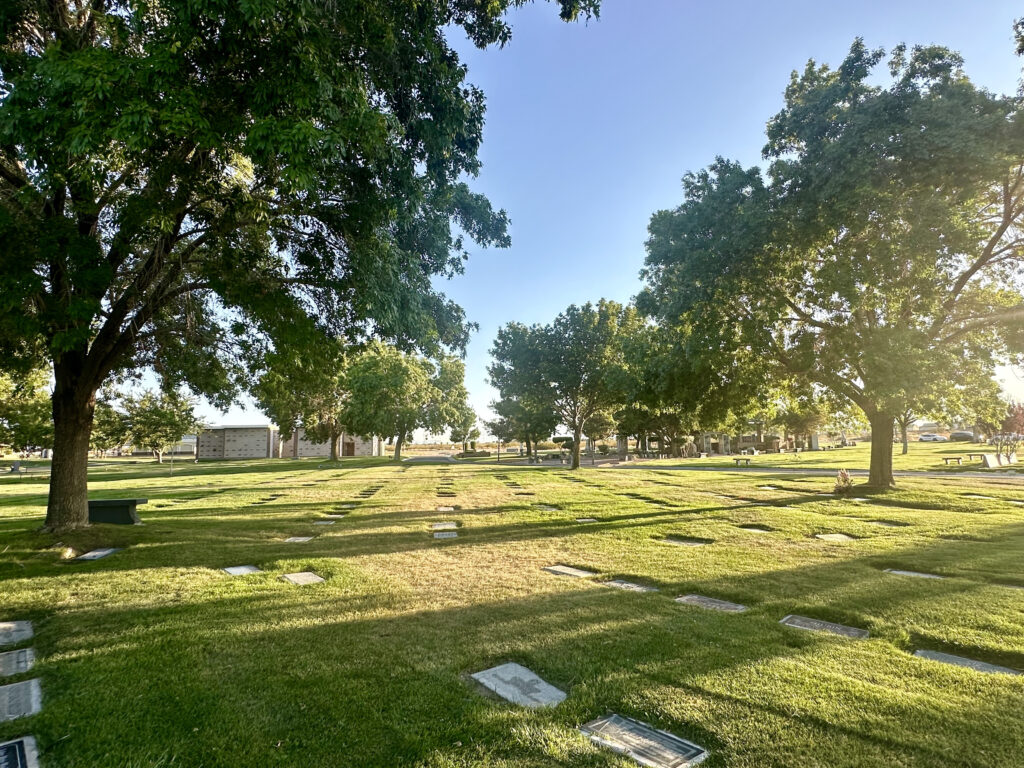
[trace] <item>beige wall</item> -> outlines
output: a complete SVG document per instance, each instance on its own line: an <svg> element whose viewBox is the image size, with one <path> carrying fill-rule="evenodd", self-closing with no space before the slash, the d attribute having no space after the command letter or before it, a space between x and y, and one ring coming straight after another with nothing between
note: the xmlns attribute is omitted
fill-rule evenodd
<svg viewBox="0 0 1024 768"><path fill-rule="evenodd" d="M244 459L273 457L276 453L277 434L276 429L269 427L225 427L205 430L199 436L199 459Z"/></svg>

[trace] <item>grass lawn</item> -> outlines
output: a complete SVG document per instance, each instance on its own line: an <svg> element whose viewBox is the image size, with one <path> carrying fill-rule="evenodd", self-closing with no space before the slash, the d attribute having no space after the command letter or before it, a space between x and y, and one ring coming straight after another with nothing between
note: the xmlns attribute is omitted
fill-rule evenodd
<svg viewBox="0 0 1024 768"><path fill-rule="evenodd" d="M43 688L43 713L0 725L0 741L32 733L40 743L42 767L225 768L628 766L632 761L588 743L575 728L610 711L644 720L710 749L709 767L1020 766L1024 763L1024 676L982 673L912 656L917 648L941 651L1024 670L1024 505L1024 486L998 478L901 479L899 490L862 502L825 497L832 478L584 468L574 484L565 468L408 464L356 459L318 470L316 462L279 460L169 466L114 464L93 469L93 497L145 496L142 527L99 526L58 539L39 533L47 489L39 477L0 480L0 620L31 619L35 625L36 669L1 682L38 677ZM527 710L481 694L468 675L506 661L520 662L569 695L556 709ZM794 629L778 623L789 613L871 630L866 641ZM674 602L675 597L692 593L743 603L748 611L731 615ZM556 562L593 571L593 578L561 578L541 569ZM96 562L69 562L66 557L100 546L124 549ZM281 574L309 570L326 582L302 587L282 582ZM442 520L458 523L458 539L434 540L428 526ZM617 577L659 589L638 594L601 585ZM264 572L232 578L223 566L257 564ZM943 575L943 580L892 575L887 567ZM674 546L665 537L703 539L704 546ZM438 497L442 478L449 478L456 498ZM856 539L835 543L814 536L842 532ZM332 525L313 525L331 513L348 513ZM285 543L289 536L316 536L308 543Z"/></svg>
<svg viewBox="0 0 1024 768"><path fill-rule="evenodd" d="M980 459L968 460L968 454L994 453L994 447L972 442L952 442L938 443L913 441L909 443L907 455L902 455L902 444L893 444L893 470L902 471L981 472L996 474L1014 474L1024 470L1024 465L995 469L984 469ZM868 469L870 462L870 442L860 441L856 446L825 451L778 454L763 454L751 457L750 466L764 468L821 469ZM664 459L645 461L645 465L660 466L711 466L735 468L734 457L713 455L704 459ZM963 465L947 464L942 459L946 457L963 457Z"/></svg>

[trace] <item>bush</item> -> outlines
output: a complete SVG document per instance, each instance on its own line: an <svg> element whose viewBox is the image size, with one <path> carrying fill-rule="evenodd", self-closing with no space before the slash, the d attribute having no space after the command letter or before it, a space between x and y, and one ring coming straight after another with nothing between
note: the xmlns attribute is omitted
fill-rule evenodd
<svg viewBox="0 0 1024 768"><path fill-rule="evenodd" d="M457 458L474 458L491 457L491 451L483 450L477 451L472 451L460 452L454 455Z"/></svg>
<svg viewBox="0 0 1024 768"><path fill-rule="evenodd" d="M848 471L844 469L842 469L837 472L836 480L833 492L837 495L846 495L852 493L853 489L852 479Z"/></svg>
<svg viewBox="0 0 1024 768"><path fill-rule="evenodd" d="M598 450L601 455L606 456L610 454L610 448L606 445L602 444L598 446Z"/></svg>

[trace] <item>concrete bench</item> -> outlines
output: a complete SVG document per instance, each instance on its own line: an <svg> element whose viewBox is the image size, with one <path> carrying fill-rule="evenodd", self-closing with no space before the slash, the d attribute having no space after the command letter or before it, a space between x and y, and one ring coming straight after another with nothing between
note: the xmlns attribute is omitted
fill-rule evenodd
<svg viewBox="0 0 1024 768"><path fill-rule="evenodd" d="M734 458L733 460L738 468L741 462L745 462L746 466L750 466L751 458Z"/></svg>
<svg viewBox="0 0 1024 768"><path fill-rule="evenodd" d="M147 499L103 499L88 501L89 523L102 523L132 525L142 525L136 510L137 505L149 503Z"/></svg>
<svg viewBox="0 0 1024 768"><path fill-rule="evenodd" d="M958 465L962 465L963 457L958 456L954 457L943 457L946 467L952 462L954 462Z"/></svg>
<svg viewBox="0 0 1024 768"><path fill-rule="evenodd" d="M976 460L974 459L983 460L984 458L984 453L968 453L968 460Z"/></svg>

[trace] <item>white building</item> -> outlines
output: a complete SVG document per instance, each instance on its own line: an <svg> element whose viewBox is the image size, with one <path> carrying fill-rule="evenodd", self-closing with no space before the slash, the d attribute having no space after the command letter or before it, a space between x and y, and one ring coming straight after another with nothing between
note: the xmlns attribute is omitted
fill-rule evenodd
<svg viewBox="0 0 1024 768"><path fill-rule="evenodd" d="M300 429L295 431L290 439L281 441L280 456L284 458L296 458L311 457L322 458L330 456L330 442L317 443L306 437L305 430ZM383 456L383 440L378 437L372 437L368 439L346 433L343 433L339 441L339 455L343 457L370 456Z"/></svg>
<svg viewBox="0 0 1024 768"><path fill-rule="evenodd" d="M198 459L249 459L272 458L325 458L330 456L330 442L317 443L307 438L304 430L298 430L287 440L281 440L278 428L272 425L251 426L224 426L207 428L198 435ZM339 445L339 455L344 456L382 456L384 448L382 439L376 436L368 439L343 433Z"/></svg>

